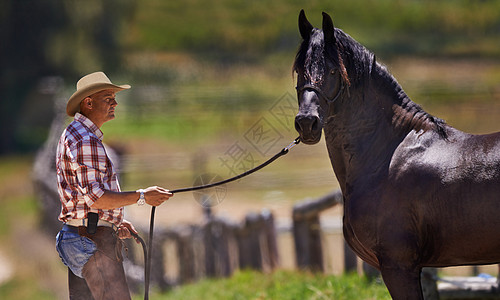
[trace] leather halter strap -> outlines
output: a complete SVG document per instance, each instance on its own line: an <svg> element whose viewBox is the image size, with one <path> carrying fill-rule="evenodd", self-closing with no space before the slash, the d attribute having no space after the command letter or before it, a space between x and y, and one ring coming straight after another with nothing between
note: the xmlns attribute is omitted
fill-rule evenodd
<svg viewBox="0 0 500 300"><path fill-rule="evenodd" d="M296 89L299 94L302 93L307 90L311 90L313 91L321 97L324 98L329 105L333 104L340 97L344 90L345 86L344 87L344 82L341 80L339 80L341 85L336 95L331 98L326 95L320 88L312 84L306 84L301 87L296 87Z"/></svg>

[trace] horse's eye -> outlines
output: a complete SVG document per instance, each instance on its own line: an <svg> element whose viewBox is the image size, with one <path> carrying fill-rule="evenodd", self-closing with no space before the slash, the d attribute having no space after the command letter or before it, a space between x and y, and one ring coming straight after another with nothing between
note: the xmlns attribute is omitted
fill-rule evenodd
<svg viewBox="0 0 500 300"><path fill-rule="evenodd" d="M334 75L335 73L335 69L332 69L330 72L331 75Z"/></svg>

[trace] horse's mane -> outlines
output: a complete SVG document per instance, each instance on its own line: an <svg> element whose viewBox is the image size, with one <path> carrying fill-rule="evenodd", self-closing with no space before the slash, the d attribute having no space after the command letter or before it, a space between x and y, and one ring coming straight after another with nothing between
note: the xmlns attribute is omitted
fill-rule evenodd
<svg viewBox="0 0 500 300"><path fill-rule="evenodd" d="M323 80L324 69L326 66L325 57L331 59L339 68L341 72L341 77L347 89L356 87L364 84L370 77L372 72L376 72L385 84L385 88L394 92L395 96L394 102L398 105L394 110L394 114L392 124L398 128L406 128L425 131L430 130L436 131L441 137L446 138L445 122L424 111L421 107L410 99L396 80L385 67L376 62L375 55L340 29L335 28L336 50L325 48L323 34L321 30L317 29L313 29L310 39L303 41L299 47L293 67L293 70L300 74L299 69L312 84L321 84Z"/></svg>
<svg viewBox="0 0 500 300"><path fill-rule="evenodd" d="M372 72L377 72L383 79L383 81L387 83L387 88L395 94L394 104L392 108L393 110L392 124L397 128L408 129L413 129L417 132L421 130L426 131L433 130L439 134L442 138L447 139L447 133L445 127L445 121L428 113L419 105L411 100L404 91L401 86L391 74L387 70L384 66L377 63L375 63Z"/></svg>

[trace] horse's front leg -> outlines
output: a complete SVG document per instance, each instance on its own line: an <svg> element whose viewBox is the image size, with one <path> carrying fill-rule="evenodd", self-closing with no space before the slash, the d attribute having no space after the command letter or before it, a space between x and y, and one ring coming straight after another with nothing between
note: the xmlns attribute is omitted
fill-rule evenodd
<svg viewBox="0 0 500 300"><path fill-rule="evenodd" d="M394 300L423 300L423 298L420 277L421 269L413 270L405 270L397 268L391 267L387 267L381 266L381 273L385 284L388 289L391 296Z"/></svg>

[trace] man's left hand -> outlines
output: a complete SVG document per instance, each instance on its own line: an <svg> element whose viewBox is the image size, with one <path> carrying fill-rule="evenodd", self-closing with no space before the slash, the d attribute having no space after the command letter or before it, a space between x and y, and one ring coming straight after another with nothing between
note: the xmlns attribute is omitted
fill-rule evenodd
<svg viewBox="0 0 500 300"><path fill-rule="evenodd" d="M134 233L136 235L138 234L133 225L129 221L125 220L123 220L122 223L118 229L118 237L121 239L128 239L134 237L134 238L136 241L136 243L141 243L130 233Z"/></svg>

